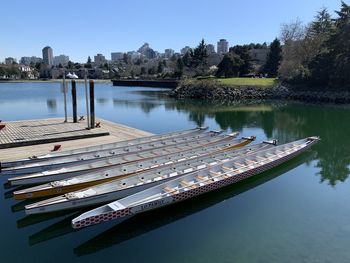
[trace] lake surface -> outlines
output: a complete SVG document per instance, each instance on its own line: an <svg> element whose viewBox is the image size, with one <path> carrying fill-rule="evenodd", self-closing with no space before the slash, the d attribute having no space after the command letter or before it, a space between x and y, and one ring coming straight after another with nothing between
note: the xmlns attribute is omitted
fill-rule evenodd
<svg viewBox="0 0 350 263"><path fill-rule="evenodd" d="M122 87L114 87L108 83L95 85L96 113L99 117L155 133L161 133L207 125L212 129L221 129L240 132L242 136L257 135L257 142L274 138L282 143L318 134L322 140L309 151L283 165L243 182L170 207L139 215L118 225L114 221L73 232L70 226L70 220L82 212L74 211L46 215L26 216L23 210L24 202L15 201L8 197L10 190L2 187L0 199L1 219L0 245L2 262L105 262L109 260L116 262L313 262L350 262L350 184L348 179L350 172L350 106L326 106L279 102L243 105L211 104L199 101L177 101L161 96L165 89ZM63 116L63 98L59 83L0 83L0 120L34 119ZM78 114L84 116L84 89L82 84L78 84ZM2 185L6 178L1 177Z"/></svg>

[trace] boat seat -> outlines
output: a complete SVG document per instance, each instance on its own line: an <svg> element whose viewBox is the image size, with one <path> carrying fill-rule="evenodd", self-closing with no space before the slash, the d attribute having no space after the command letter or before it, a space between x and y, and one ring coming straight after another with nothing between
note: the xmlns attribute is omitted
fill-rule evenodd
<svg viewBox="0 0 350 263"><path fill-rule="evenodd" d="M175 189L168 186L167 186L163 188L164 191L169 194L175 194L179 193L179 191Z"/></svg>
<svg viewBox="0 0 350 263"><path fill-rule="evenodd" d="M192 183L190 183L186 181L183 180L179 183L184 187L191 188L195 188L195 185Z"/></svg>
<svg viewBox="0 0 350 263"><path fill-rule="evenodd" d="M233 169L229 167L223 166L222 165L222 169L227 172L229 172L233 171Z"/></svg>
<svg viewBox="0 0 350 263"><path fill-rule="evenodd" d="M200 186L210 183L210 181L213 181L213 179L209 177L207 178L206 178L202 176L199 175L195 177L199 183L200 185Z"/></svg>
<svg viewBox="0 0 350 263"><path fill-rule="evenodd" d="M211 175L217 177L215 176L220 176L223 175L219 172L209 171L209 172Z"/></svg>

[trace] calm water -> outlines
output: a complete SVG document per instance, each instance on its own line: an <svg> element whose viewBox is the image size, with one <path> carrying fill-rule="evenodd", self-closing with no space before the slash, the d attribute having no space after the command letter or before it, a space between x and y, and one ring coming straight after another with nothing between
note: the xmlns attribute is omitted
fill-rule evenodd
<svg viewBox="0 0 350 263"><path fill-rule="evenodd" d="M82 211L76 211L40 216L25 216L23 209L25 202L17 202L8 197L10 190L1 187L1 232L0 236L1 262L99 262L109 260L116 262L291 262L350 262L350 193L349 175L350 163L350 106L322 106L297 103L270 103L246 105L231 105L209 104L202 102L179 102L161 97L162 89L114 87L110 84L96 84L96 110L99 117L155 133L160 133L206 125L213 129L225 129L229 131L240 131L243 136L256 135L258 141L274 137L282 143L312 135L319 135L323 140L307 152L284 165L246 181L174 206L137 216L119 225L110 222L78 231L72 231L69 221ZM16 84L0 84L0 119L5 120L31 119L63 116L63 103L59 83L34 83ZM78 85L80 114L84 115L83 85ZM1 183L5 183L5 178L1 177Z"/></svg>

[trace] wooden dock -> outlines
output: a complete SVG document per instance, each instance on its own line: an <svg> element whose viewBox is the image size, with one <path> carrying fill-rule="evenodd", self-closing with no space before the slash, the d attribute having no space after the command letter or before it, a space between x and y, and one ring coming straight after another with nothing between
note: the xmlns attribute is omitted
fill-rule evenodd
<svg viewBox="0 0 350 263"><path fill-rule="evenodd" d="M86 121L81 121L78 123L72 123L70 119L67 123L64 123L63 118L51 118L53 119L32 120L8 122L1 123L7 126L0 131L0 161L6 161L24 158L29 156L45 154L53 150L54 145L61 144L61 150L67 150L125 140L152 135L151 133L108 121L99 118L95 121L101 123L101 127L89 130L86 129Z"/></svg>

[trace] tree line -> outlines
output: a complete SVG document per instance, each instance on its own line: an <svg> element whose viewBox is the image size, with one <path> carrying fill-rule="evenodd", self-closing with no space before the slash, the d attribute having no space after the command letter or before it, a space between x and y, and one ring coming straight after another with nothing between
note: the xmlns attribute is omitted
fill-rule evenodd
<svg viewBox="0 0 350 263"><path fill-rule="evenodd" d="M340 10L335 11L336 17L332 18L327 9L321 9L310 24L304 25L298 20L291 23L282 25L281 34L281 39L283 43L283 58L280 64L278 73L280 78L285 81L294 84L301 84L305 86L312 87L342 89L350 89L350 6L343 2L341 2Z"/></svg>

